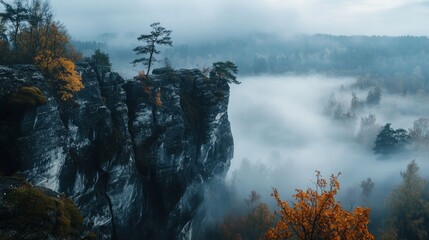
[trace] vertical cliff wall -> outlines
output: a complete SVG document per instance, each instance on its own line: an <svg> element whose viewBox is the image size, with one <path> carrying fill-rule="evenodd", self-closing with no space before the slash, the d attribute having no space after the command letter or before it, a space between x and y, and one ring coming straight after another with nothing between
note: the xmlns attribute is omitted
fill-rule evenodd
<svg viewBox="0 0 429 240"><path fill-rule="evenodd" d="M175 239L186 231L191 231L186 227L203 199L202 189L205 183L216 177L223 177L229 166L233 151L233 143L227 111L229 95L229 85L223 81L217 82L209 80L197 70L181 70L157 69L150 78L143 81L125 81L117 73L97 74L88 66L78 67L86 87L75 96L75 103L65 103L57 100L50 89L46 79L32 66L16 66L11 67L0 67L0 85L4 102L21 86L37 86L47 98L47 104L26 110L23 114L17 114L13 137L16 148L11 156L17 156L20 171L33 183L68 195L76 202L85 219L86 228L92 229L104 239ZM2 116L3 126L14 122Z"/></svg>

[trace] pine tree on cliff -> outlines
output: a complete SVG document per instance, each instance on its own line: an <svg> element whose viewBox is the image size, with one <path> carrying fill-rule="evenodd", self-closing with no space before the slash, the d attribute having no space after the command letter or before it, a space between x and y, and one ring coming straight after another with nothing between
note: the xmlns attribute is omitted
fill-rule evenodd
<svg viewBox="0 0 429 240"><path fill-rule="evenodd" d="M218 80L225 80L229 83L240 84L241 82L237 80L235 75L238 73L238 67L233 63L229 61L225 61L227 62L217 62L213 63L213 65L212 70L211 70L209 75L210 79Z"/></svg>
<svg viewBox="0 0 429 240"><path fill-rule="evenodd" d="M135 65L141 62L143 65L148 67L146 72L149 76L152 64L158 61L154 56L161 52L155 47L158 45L163 45L172 46L172 41L170 35L172 31L168 30L161 26L159 22L150 24L152 30L150 34L144 34L140 35L137 39L145 43L144 45L138 46L132 50L138 55L144 55L144 57L136 59L131 63Z"/></svg>

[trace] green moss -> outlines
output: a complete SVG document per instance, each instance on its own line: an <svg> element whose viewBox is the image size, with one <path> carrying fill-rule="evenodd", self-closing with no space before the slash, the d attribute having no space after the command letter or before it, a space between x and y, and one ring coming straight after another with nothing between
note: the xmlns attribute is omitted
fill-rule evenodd
<svg viewBox="0 0 429 240"><path fill-rule="evenodd" d="M77 233L82 229L83 223L83 218L80 214L73 201L65 197L61 197L59 203L60 208L59 209L59 213L60 213L58 218L59 220L58 228L57 230L59 234L63 234L66 233L66 235Z"/></svg>
<svg viewBox="0 0 429 240"><path fill-rule="evenodd" d="M12 217L1 222L1 226L7 226L19 232L24 232L37 236L47 236L49 235L60 238L71 237L77 237L79 236L83 226L83 219L78 210L70 199L63 197L56 197L50 196L38 189L28 184L24 184L7 193L5 197L6 204L12 212Z"/></svg>
<svg viewBox="0 0 429 240"><path fill-rule="evenodd" d="M36 87L20 87L17 92L13 94L9 97L9 104L14 107L22 108L27 109L42 105L47 103L47 100L42 91Z"/></svg>

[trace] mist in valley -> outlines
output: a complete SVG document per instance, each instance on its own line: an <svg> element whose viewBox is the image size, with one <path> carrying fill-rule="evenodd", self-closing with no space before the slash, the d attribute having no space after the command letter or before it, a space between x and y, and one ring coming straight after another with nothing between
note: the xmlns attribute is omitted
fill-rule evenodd
<svg viewBox="0 0 429 240"><path fill-rule="evenodd" d="M374 153L374 143L379 132L386 123L391 123L393 128L411 129L416 120L427 117L429 106L425 103L429 99L425 96L404 96L382 92L380 103L375 105L362 104L348 119L337 119L332 108L332 101L346 111L350 111L353 92L360 102L364 102L368 91L355 88L356 78L343 78L320 75L286 75L282 76L261 76L241 78L242 84L232 86L229 110L229 116L233 131L235 153L227 177L226 186L215 185L206 198L204 219L212 224L222 222L228 213L238 206L245 212L245 200L253 190L261 196L260 201L266 203L273 209L277 208L271 195L273 188L277 188L283 200L291 200L296 189L315 188L315 171L319 170L326 179L332 174L341 173L339 179L341 188L337 198L345 209L352 209L358 206L371 207L371 218L370 231L378 237L389 215L388 200L394 188L402 182L401 172L405 172L409 163L414 159L420 168L419 175L427 179L429 171L428 146L417 148L409 142L405 150L386 156ZM361 133L361 118L367 118L371 113L376 117L375 133ZM369 194L365 193L361 185L369 177L374 185Z"/></svg>
<svg viewBox="0 0 429 240"><path fill-rule="evenodd" d="M315 75L309 76L265 76L244 78L242 85L232 87L229 113L235 142L235 155L228 176L230 183L238 185L238 190L245 196L254 189L268 197L272 187L276 187L288 197L297 188L305 188L312 185L315 170L319 170L326 176L341 172L340 178L343 191L356 186L369 177L376 183L380 191L386 191L380 187L396 184L400 179L400 173L411 160L415 159L424 173L428 166L426 156L420 151L400 154L384 159L374 153L373 148L358 142L357 137L359 129L360 118L372 113L376 116L379 127L391 122L395 128L411 128L414 121L422 117L426 117L429 107L424 103L428 98L416 97L405 97L383 94L380 105L372 107L365 107L359 111L351 122L344 122L333 117L327 109L332 94L336 94L338 101L345 106L350 106L353 78L338 78Z"/></svg>
<svg viewBox="0 0 429 240"><path fill-rule="evenodd" d="M210 63L227 59L234 61L239 67L238 80L243 82L239 85L231 85L230 103L228 112L234 139L234 155L224 183L222 178L208 183L203 202L194 221L199 223L201 236L209 237L221 231L217 228L230 215L245 215L249 210L245 200L253 190L260 195L259 202L268 204L271 211L278 209L271 194L276 187L283 199L291 201L296 189L315 188L315 170L320 171L325 178L341 172L339 179L341 187L337 197L345 209L352 210L358 205L371 208L369 231L379 237L385 228L392 211L388 202L394 189L404 181L400 172L405 172L409 163L414 159L420 168L418 174L425 179L429 179L429 146L426 142L420 145L411 140L406 143L404 149L387 154L376 154L374 149L377 136L385 125L389 123L393 129L404 129L409 133L418 119L428 119L429 68L428 55L429 44L427 37L377 37L317 35L300 35L287 39L275 40L274 35L254 35L248 39L244 37L237 40L188 46L182 45L165 50L165 56L174 69L210 67ZM124 59L132 59L132 54L123 50L113 51L112 62L118 62L117 69L129 77L135 75L138 69L124 63ZM376 89L380 90L380 99L374 103L368 102L368 93ZM374 184L369 193L362 188L362 182L369 180ZM370 125L362 127L361 121L370 119L374 117ZM160 61L155 67L165 67L165 61Z"/></svg>
<svg viewBox="0 0 429 240"><path fill-rule="evenodd" d="M422 186L415 198L426 206L419 213L415 229L429 228L429 103L429 32L426 23L429 19L429 3L421 0L339 1L298 0L284 1L277 0L259 1L224 0L199 2L194 0L176 2L168 0L152 1L125 0L121 2L109 1L77 1L52 1L52 10L67 28L64 32L69 50L75 48L88 63L76 62L84 65L93 64L91 58L97 49L101 50L110 68L128 80L145 82L151 76L147 69L165 68L168 72L185 68L199 69L207 77L206 81L223 81L222 77L212 78L211 71L219 61L231 61L232 66L239 68L237 78L242 84L230 84L228 114L234 140L234 156L227 172L204 182L205 189L195 190L195 195L201 194L202 202L187 222L185 235L193 232L195 239L220 239L225 227L232 229L247 221L239 218L255 210L255 206L263 206L265 211L271 213L278 208L272 194L276 188L282 199L292 202L297 189L315 188L316 170L327 180L331 174L337 175L341 187L336 199L344 209L351 211L358 206L371 208L369 229L377 238L386 229L397 226L386 221L392 216L405 216L398 204L392 205L392 192L398 191L414 162L420 168L413 180ZM137 61L137 66L130 63L140 56L133 49L142 44L136 38L151 31L149 24L157 22L171 32L173 43L156 46L157 61ZM13 21L5 25L2 14L0 42L12 37ZM187 194L192 195L195 189L182 189ZM159 89L156 96L160 102L162 94ZM429 234L423 231L421 239L426 239ZM30 28L25 23L22 27L24 32ZM263 234L266 229L259 229L257 234ZM16 48L16 42L7 51ZM416 233L410 230L408 237Z"/></svg>
<svg viewBox="0 0 429 240"><path fill-rule="evenodd" d="M228 112L234 139L234 157L225 179L216 179L208 183L204 195L204 201L196 213L194 229L197 237L212 237L221 232L220 227L231 215L244 216L250 211L248 203L253 190L259 197L258 202L267 204L271 211L278 209L272 196L273 188L277 188L282 198L291 201L296 189L315 188L315 170L320 171L323 177L327 178L332 174L338 174L341 188L337 197L344 209L351 210L359 206L369 207L371 211L369 228L371 233L378 237L385 230L392 212L389 201L394 191L403 181L402 174L413 159L420 169L417 173L425 179L429 178L429 164L428 125L423 124L422 137L418 141L411 136L416 122L428 123L429 64L428 59L429 41L427 37L382 37L315 35L298 35L285 39L276 39L275 35L265 35L253 34L248 38L242 37L231 40L177 46L170 49L162 49L164 59L154 67L170 66L175 69L188 68L206 69L211 63L228 59L236 62L239 68L238 80L243 83L231 86L230 100ZM388 123L392 129L404 129L410 138L401 149L390 149L391 153L381 154L374 150L377 137ZM134 56L126 48L101 45L107 52L111 50L114 69L130 79L139 69L127 64ZM369 178L372 185L369 191L362 186ZM91 47L97 42L86 44Z"/></svg>

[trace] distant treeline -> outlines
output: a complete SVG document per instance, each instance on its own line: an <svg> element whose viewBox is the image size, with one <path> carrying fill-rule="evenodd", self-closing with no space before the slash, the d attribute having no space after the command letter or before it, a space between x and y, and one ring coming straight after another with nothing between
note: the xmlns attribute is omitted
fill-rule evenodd
<svg viewBox="0 0 429 240"><path fill-rule="evenodd" d="M299 35L287 38L281 38L273 35L256 34L245 37L225 40L214 42L207 42L190 45L176 45L172 48L164 51L163 57L168 58L174 68L202 68L210 66L212 62L229 60L237 64L241 75L278 74L290 73L303 74L320 73L337 76L352 76L359 77L356 86L363 88L379 86L388 91L404 94L429 93L429 38L425 37L404 36L400 37L372 36L338 36L318 34L314 35ZM92 51L96 48L101 48L109 53L115 66L122 61L127 63L124 67L132 69L128 64L134 56L133 52L124 47L115 48L110 46L101 46L97 43L83 44L76 42L74 44L78 50L85 53Z"/></svg>
<svg viewBox="0 0 429 240"><path fill-rule="evenodd" d="M395 37L373 36L337 36L316 34L318 35L301 35L285 39L267 35L254 35L247 38L228 40L191 46L187 45L175 46L166 53L171 62L180 66L203 66L218 59L228 59L235 62L240 69L240 73L245 75L294 73L301 74L321 73L338 76L359 76L358 86L364 88L379 85L385 89L400 93L413 93L422 92L427 94L429 90L429 39L425 37L415 37L411 36Z"/></svg>

